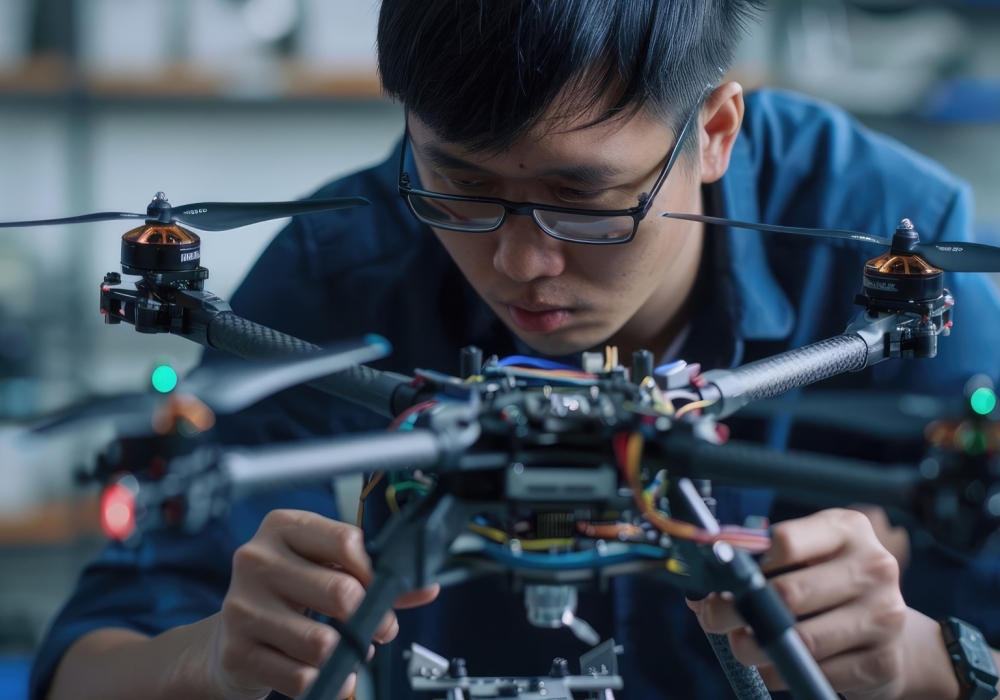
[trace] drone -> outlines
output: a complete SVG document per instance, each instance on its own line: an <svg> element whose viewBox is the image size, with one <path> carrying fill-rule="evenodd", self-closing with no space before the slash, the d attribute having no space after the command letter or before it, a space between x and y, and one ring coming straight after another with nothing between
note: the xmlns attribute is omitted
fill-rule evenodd
<svg viewBox="0 0 1000 700"><path fill-rule="evenodd" d="M370 474L360 504L381 484L394 515L370 545L376 573L363 604L346 624L331 620L342 640L321 672L307 700L331 699L366 653L377 624L399 593L435 582L452 583L483 575L507 574L522 581L529 620L538 627L568 627L579 638L597 644L596 632L575 615L577 586L599 584L610 576L639 571L666 577L692 598L727 590L797 700L837 697L794 631L795 622L752 558L770 546L766 530L718 524L709 507L709 481L765 486L790 493L819 493L903 508L931 525L960 513L976 527L935 531L958 546L973 548L1000 523L970 492L967 481L995 483L990 461L969 477L964 461L942 458L935 473L909 466L887 469L869 462L806 453L778 453L754 444L728 440L718 422L750 404L849 371L858 371L889 359L932 359L951 328L954 299L942 283L944 271L1000 272L1000 249L976 243L921 243L914 225L905 218L890 239L857 232L789 228L676 213L664 217L791 234L828 236L882 245L889 249L865 264L858 311L843 334L731 370L708 370L678 362L656 367L649 351L637 351L626 368L613 348L584 355L580 368L528 357L486 358L480 348L463 348L458 378L419 368L411 376L379 371L363 365L392 351L387 340L374 336L324 349L235 315L226 302L206 290L198 236L179 224L216 231L275 218L368 203L360 198L244 205L207 203L172 207L159 192L144 215L117 213L7 224L0 227L144 218L144 225L122 236L121 272L139 279L128 289L117 272L107 273L100 288L101 310L107 324L128 323L143 333L170 333L258 362L255 366L195 370L164 403L142 398L151 425L128 438L148 450L137 461L158 467L122 474L120 460L105 461L103 511L111 533L128 543L150 529L173 527L195 533L245 493L360 472ZM305 383L392 419L390 434L359 435L249 449L224 449L205 439L215 414L237 411L281 389ZM411 688L459 698L510 695L609 699L621 685L614 660L619 651L611 640L600 646L601 663L581 659L581 674L572 677L558 658L548 678L471 679L461 660L447 661L416 644L410 651ZM770 697L755 670L736 663L724 637L709 638L739 698ZM951 511L941 507L940 493L948 494ZM947 434L940 434L939 451L946 453ZM992 424L978 427L993 440Z"/></svg>

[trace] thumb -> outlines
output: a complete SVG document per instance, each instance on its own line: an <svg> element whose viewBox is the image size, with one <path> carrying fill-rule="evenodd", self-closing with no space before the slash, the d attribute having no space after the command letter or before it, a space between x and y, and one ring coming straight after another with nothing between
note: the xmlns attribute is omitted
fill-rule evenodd
<svg viewBox="0 0 1000 700"><path fill-rule="evenodd" d="M394 603L394 607L398 609L403 609L417 607L428 604L437 598L440 592L440 584L434 584L425 588L405 593L399 596Z"/></svg>

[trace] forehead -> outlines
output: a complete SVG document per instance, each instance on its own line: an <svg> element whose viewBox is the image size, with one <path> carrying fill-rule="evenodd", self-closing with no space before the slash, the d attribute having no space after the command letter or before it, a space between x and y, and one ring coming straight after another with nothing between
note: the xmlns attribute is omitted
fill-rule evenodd
<svg viewBox="0 0 1000 700"><path fill-rule="evenodd" d="M473 150L465 145L444 139L414 115L408 115L408 125L413 146L425 163L446 169L469 164L491 171L500 172L509 170L521 173L564 165L571 166L589 164L603 171L633 171L631 165L637 162L640 167L661 160L673 142L672 132L663 122L644 111L629 118L610 119L596 124L584 114L572 117L542 119L537 126L502 151Z"/></svg>

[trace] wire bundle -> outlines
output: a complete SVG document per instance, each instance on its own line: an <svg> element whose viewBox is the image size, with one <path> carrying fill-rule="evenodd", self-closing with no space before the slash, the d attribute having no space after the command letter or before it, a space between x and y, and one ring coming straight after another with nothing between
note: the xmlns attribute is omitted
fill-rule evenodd
<svg viewBox="0 0 1000 700"><path fill-rule="evenodd" d="M693 524L667 517L654 508L641 482L640 470L643 442L641 432L622 432L616 434L613 439L615 451L621 471L626 478L633 492L634 500L641 514L659 530L672 537L691 541L701 544L711 544L721 541L754 553L763 552L770 548L771 543L766 531L736 526L722 526L720 534L714 534Z"/></svg>

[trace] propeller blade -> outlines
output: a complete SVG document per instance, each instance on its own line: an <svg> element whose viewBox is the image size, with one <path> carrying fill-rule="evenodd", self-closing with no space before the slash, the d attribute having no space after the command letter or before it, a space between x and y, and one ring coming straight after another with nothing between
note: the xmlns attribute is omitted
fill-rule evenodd
<svg viewBox="0 0 1000 700"><path fill-rule="evenodd" d="M11 222L0 222L0 228L12 228L57 225L86 223L127 219L144 219L148 216L144 214L139 214L116 212L104 212L72 217L53 219Z"/></svg>
<svg viewBox="0 0 1000 700"><path fill-rule="evenodd" d="M983 244L970 243L964 242L958 243L939 242L935 243L919 243L911 251L931 265L944 271L957 272L1000 272L1000 248Z"/></svg>
<svg viewBox="0 0 1000 700"><path fill-rule="evenodd" d="M63 429L78 429L95 421L112 421L118 433L148 432L150 428L150 417L162 398L162 394L142 393L111 396L88 400L87 402L63 409L45 418L30 428L30 433L42 435Z"/></svg>
<svg viewBox="0 0 1000 700"><path fill-rule="evenodd" d="M267 362L234 364L218 367L200 367L183 380L170 395L192 395L206 404L217 414L227 414L239 411L282 390L326 376L359 364L383 358L391 354L391 345L384 337L370 334L359 340L346 341L316 352L295 355ZM77 430L97 422L111 422L119 436L136 437L152 433L151 419L166 398L164 394L148 392L104 397L62 410L31 427L30 434L43 435L62 430Z"/></svg>
<svg viewBox="0 0 1000 700"><path fill-rule="evenodd" d="M172 220L206 231L223 231L271 220L311 213L370 205L370 201L362 197L346 197L331 199L260 203L232 203L210 202L196 203L172 207Z"/></svg>
<svg viewBox="0 0 1000 700"><path fill-rule="evenodd" d="M841 230L802 228L744 222L708 216L664 212L659 216L669 218L687 220L736 228L741 228L767 232L789 233L793 234L846 239L879 244L886 246L891 246L891 240L873 235L853 231Z"/></svg>
<svg viewBox="0 0 1000 700"><path fill-rule="evenodd" d="M214 411L221 414L236 412L280 391L344 370L350 367L383 358L391 354L391 343L381 336L370 334L359 340L341 342L317 352L291 356L268 362L199 368L181 383L175 391L181 394L191 394L202 400Z"/></svg>

